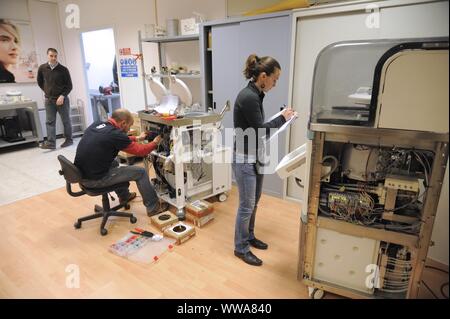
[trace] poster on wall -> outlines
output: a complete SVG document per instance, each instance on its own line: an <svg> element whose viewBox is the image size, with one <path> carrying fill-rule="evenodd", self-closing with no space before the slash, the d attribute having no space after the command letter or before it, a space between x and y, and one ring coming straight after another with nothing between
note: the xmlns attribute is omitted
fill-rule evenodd
<svg viewBox="0 0 450 319"><path fill-rule="evenodd" d="M138 69L137 63L133 56L121 56L120 61L121 77L138 77Z"/></svg>
<svg viewBox="0 0 450 319"><path fill-rule="evenodd" d="M23 21L0 19L0 83L19 83L36 82L38 66L37 58L32 31L31 25L29 22Z"/></svg>

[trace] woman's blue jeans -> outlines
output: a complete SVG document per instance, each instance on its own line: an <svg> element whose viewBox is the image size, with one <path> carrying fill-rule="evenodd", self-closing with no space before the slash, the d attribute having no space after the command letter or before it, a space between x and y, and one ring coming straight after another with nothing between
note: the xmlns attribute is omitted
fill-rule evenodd
<svg viewBox="0 0 450 319"><path fill-rule="evenodd" d="M235 228L235 236L234 240L235 244L235 251L239 253L247 253L250 249L248 241L255 238L254 231L257 205L261 196L264 175L257 174L254 163L237 163L234 161L232 165L236 180L239 192L239 206L237 212Z"/></svg>

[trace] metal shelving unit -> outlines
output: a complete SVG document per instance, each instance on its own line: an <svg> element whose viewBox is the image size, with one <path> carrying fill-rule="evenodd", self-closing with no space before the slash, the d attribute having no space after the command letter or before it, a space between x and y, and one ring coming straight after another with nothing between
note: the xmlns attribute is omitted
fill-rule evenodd
<svg viewBox="0 0 450 319"><path fill-rule="evenodd" d="M164 47L164 44L169 43L173 43L191 41L199 42L199 35L193 35L165 37L161 37L143 38L140 30L138 33L139 50L141 55L141 66L143 82L144 92L145 105L148 106L148 101L146 79L147 76L151 76L160 78L165 79L169 78L170 74L153 74L145 73L144 60L143 50L142 43L156 43L158 46L158 51L159 61L160 67L166 65L166 59ZM176 78L191 79L202 79L202 74L175 74Z"/></svg>
<svg viewBox="0 0 450 319"><path fill-rule="evenodd" d="M85 123L84 108L82 103L79 99L76 106L72 106L71 109L71 115L72 131L74 136L79 136L83 134L85 127Z"/></svg>

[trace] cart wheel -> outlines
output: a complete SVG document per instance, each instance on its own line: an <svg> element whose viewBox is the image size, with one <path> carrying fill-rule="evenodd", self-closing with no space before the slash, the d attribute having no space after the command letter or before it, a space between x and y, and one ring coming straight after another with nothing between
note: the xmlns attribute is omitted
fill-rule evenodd
<svg viewBox="0 0 450 319"><path fill-rule="evenodd" d="M137 222L137 218L133 216L131 217L130 218L130 222L133 224Z"/></svg>
<svg viewBox="0 0 450 319"><path fill-rule="evenodd" d="M218 198L219 202L223 202L226 201L228 197L226 193L223 193L219 195Z"/></svg>
<svg viewBox="0 0 450 319"><path fill-rule="evenodd" d="M324 296L325 292L322 290L317 288L313 288L311 292L311 288L307 288L310 290L309 295L311 299L322 299Z"/></svg>

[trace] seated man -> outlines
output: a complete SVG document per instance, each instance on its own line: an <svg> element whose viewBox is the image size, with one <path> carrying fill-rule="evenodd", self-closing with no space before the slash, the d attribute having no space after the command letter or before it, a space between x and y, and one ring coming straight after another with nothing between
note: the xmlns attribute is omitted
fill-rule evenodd
<svg viewBox="0 0 450 319"><path fill-rule="evenodd" d="M127 133L134 121L130 112L125 109L117 109L112 113L112 117L105 122L95 122L86 129L82 138L78 145L74 163L80 170L83 176L83 185L90 188L101 188L124 182L135 181L142 197L149 216L152 216L166 209L160 203L155 190L153 186L150 182L148 174L144 168L135 166L119 167L119 163L115 160L120 150L138 156L145 156L155 149L161 140L159 135L151 142L147 144L140 144L136 141L145 139L147 133L143 132L139 137L132 136L128 136ZM126 203L136 197L136 193L130 193L128 187L118 189L115 191L119 198L121 203Z"/></svg>

